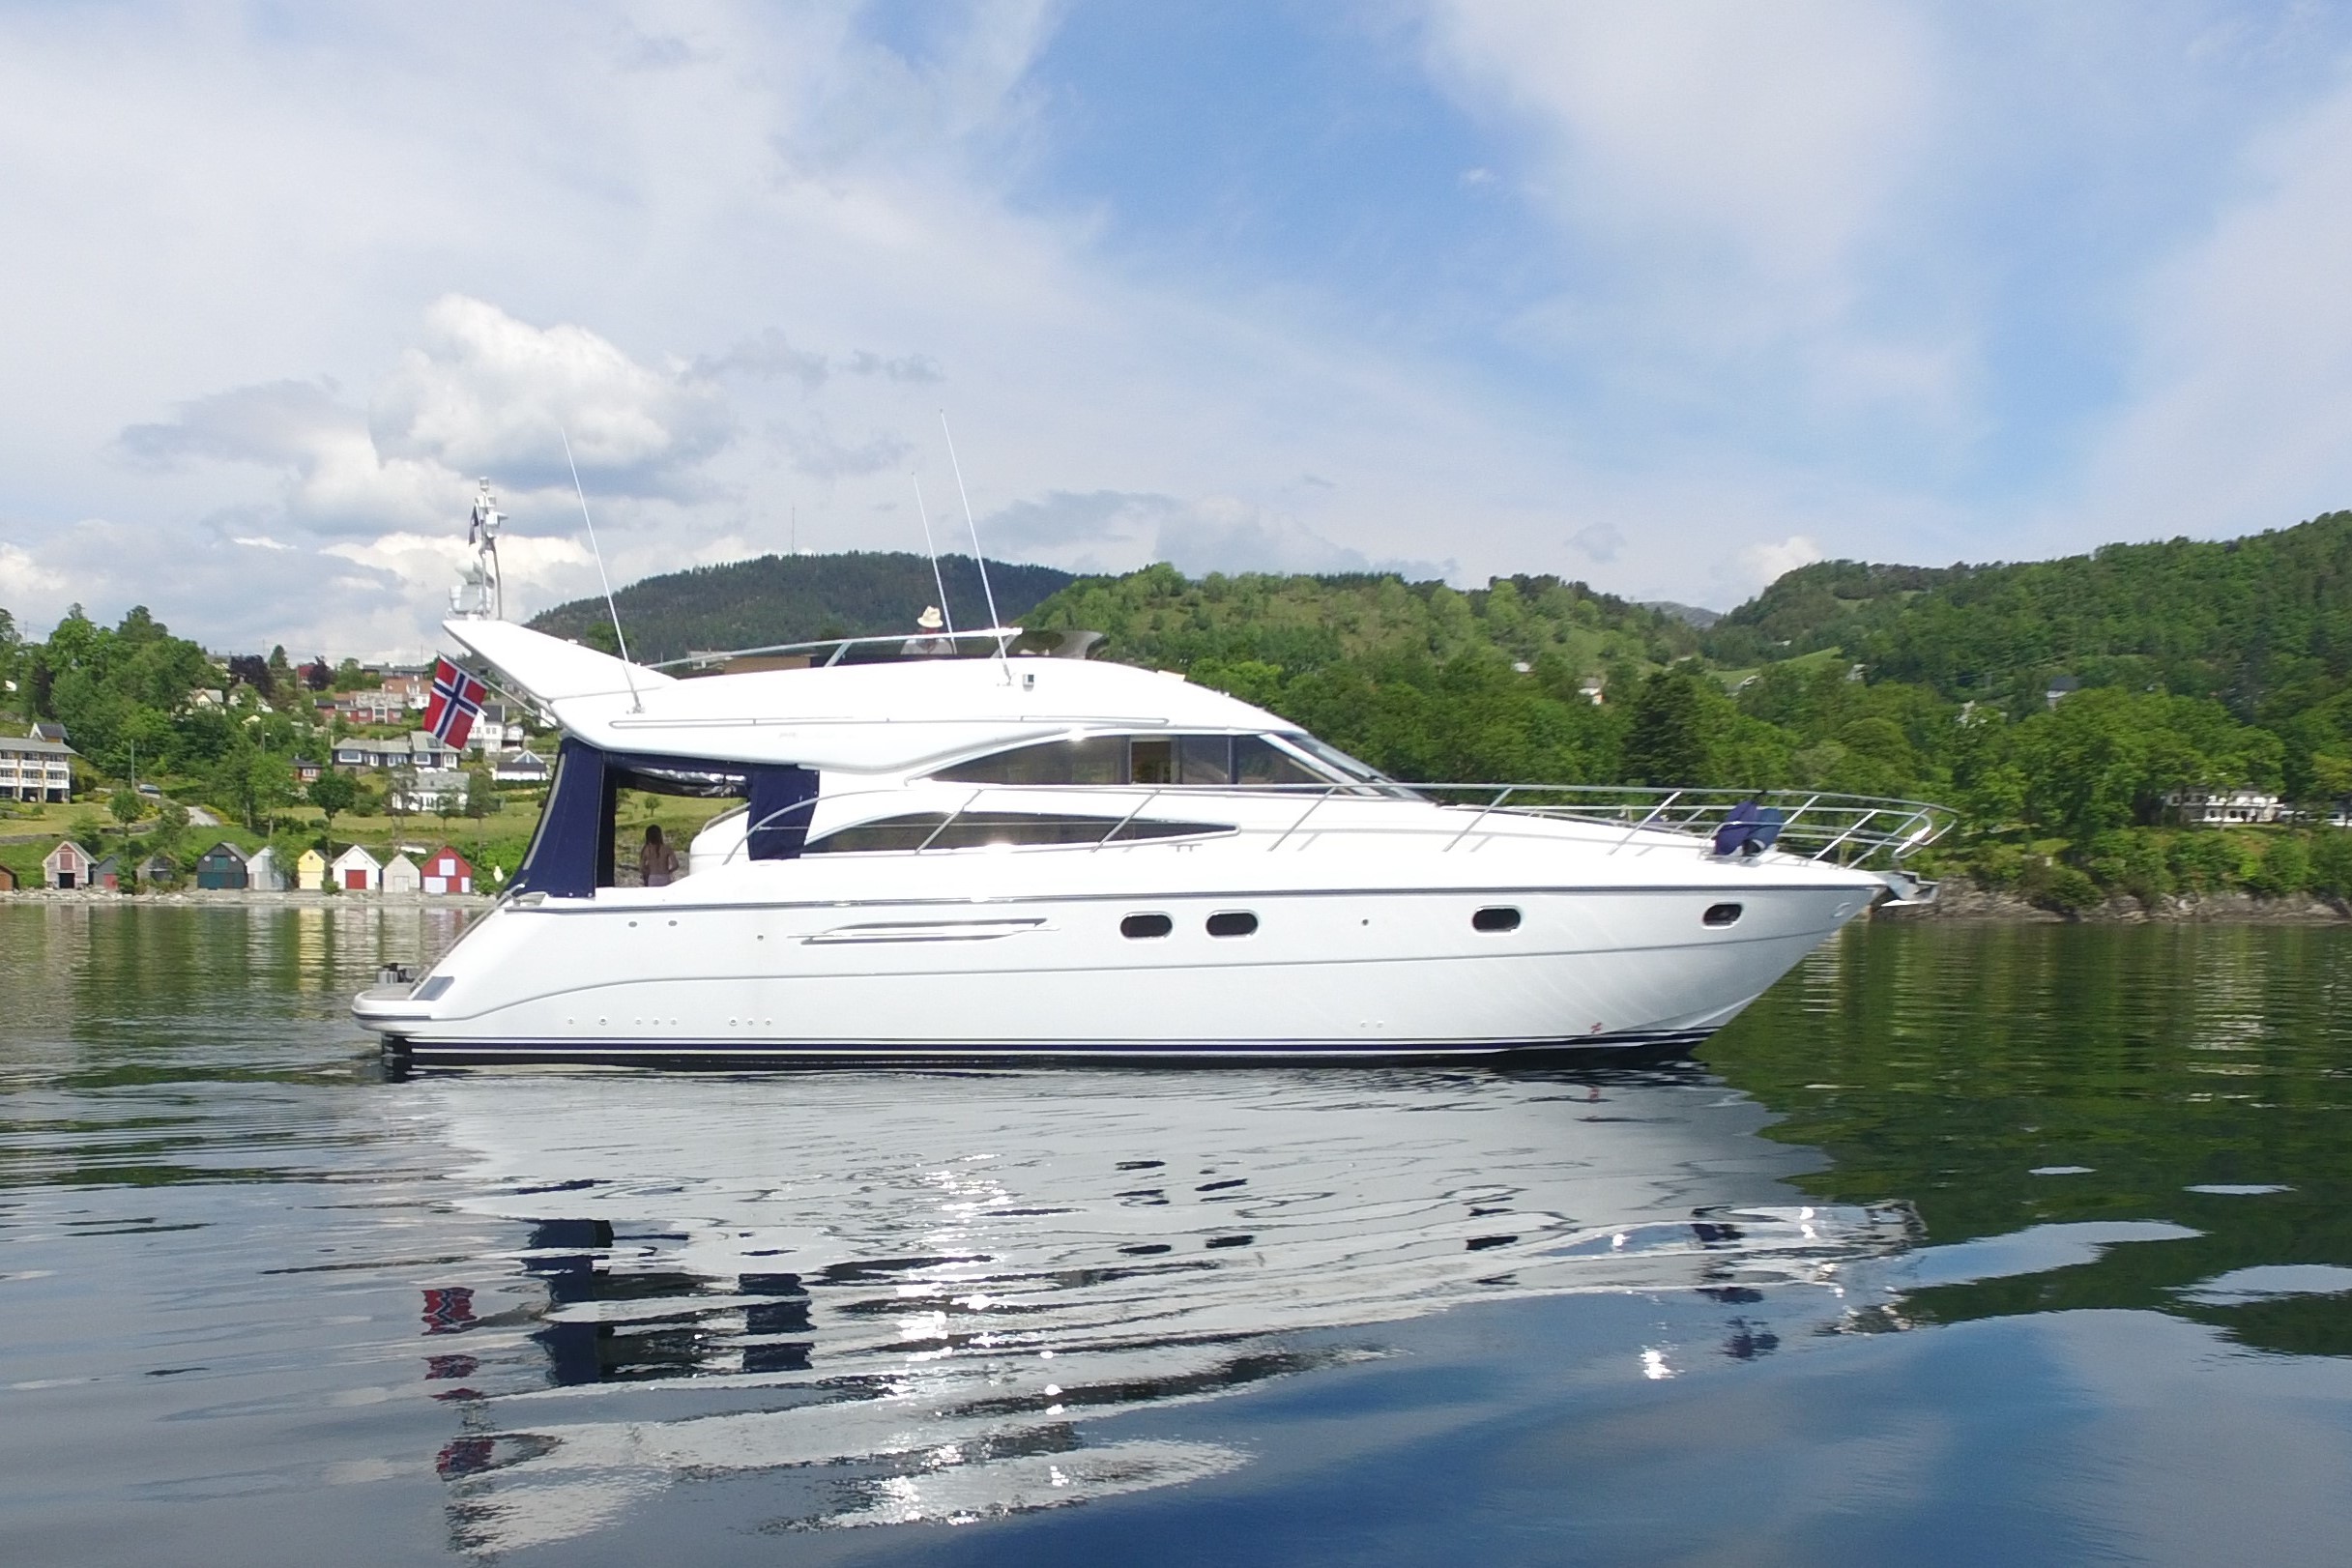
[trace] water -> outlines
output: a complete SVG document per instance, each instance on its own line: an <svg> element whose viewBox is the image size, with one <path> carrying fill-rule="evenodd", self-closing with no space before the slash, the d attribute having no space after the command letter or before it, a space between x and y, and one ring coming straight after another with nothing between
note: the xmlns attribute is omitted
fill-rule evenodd
<svg viewBox="0 0 2352 1568"><path fill-rule="evenodd" d="M2333 930L1874 927L1824 947L1693 1066L1506 1073L1383 1070L678 1076L552 1072L384 1081L341 1006L381 962L429 956L462 917L448 911L103 908L0 906L0 1534L10 1562L2329 1562L2352 1555L2352 1185L2346 934Z"/></svg>

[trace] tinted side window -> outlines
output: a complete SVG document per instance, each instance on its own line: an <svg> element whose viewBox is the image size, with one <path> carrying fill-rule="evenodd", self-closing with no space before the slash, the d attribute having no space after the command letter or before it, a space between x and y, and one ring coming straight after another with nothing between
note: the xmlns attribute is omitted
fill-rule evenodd
<svg viewBox="0 0 2352 1568"><path fill-rule="evenodd" d="M1111 817L1002 812L967 812L946 823L943 813L910 814L848 828L808 844L805 854L970 849L1002 846L1094 845L1105 841L1119 842L1230 832L1229 825L1149 819L1126 821Z"/></svg>
<svg viewBox="0 0 2352 1568"><path fill-rule="evenodd" d="M1316 774L1295 759L1273 745L1262 737L1246 736L1234 738L1233 749L1234 782L1241 784L1326 784L1330 781Z"/></svg>
<svg viewBox="0 0 2352 1568"><path fill-rule="evenodd" d="M1116 785L1129 782L1127 737L1095 737L1073 740L1051 741L1020 747L965 762L937 772L933 777L951 782L1014 785Z"/></svg>

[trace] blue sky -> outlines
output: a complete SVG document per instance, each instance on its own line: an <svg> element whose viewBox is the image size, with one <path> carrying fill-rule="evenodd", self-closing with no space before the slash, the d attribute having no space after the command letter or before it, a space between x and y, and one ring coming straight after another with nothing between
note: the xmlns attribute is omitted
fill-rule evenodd
<svg viewBox="0 0 2352 1568"><path fill-rule="evenodd" d="M571 432L619 577L781 548L915 548L913 484L952 497L939 415L947 412L991 550L1077 568L1399 569L1472 585L1498 571L1556 571L1620 594L1729 606L1788 566L1826 555L1926 562L2050 556L2116 538L2243 534L2352 503L2352 12L2297 4L1571 4L1561 0L1366 0L1365 4L848 0L794 6L19 7L0 10L0 603L38 631L73 600L108 617L138 601L213 644L396 653L429 645L475 479L489 476L514 518L510 566L527 608L593 585L556 433Z"/></svg>

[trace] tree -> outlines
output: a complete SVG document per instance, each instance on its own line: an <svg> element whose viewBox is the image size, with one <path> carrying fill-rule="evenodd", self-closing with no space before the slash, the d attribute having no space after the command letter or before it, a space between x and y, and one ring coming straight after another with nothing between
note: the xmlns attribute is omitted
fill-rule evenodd
<svg viewBox="0 0 2352 1568"><path fill-rule="evenodd" d="M142 818L146 811L145 801L135 789L128 785L114 789L110 794L108 803L110 813L116 821L127 828Z"/></svg>
<svg viewBox="0 0 2352 1568"><path fill-rule="evenodd" d="M417 774L415 769L403 767L392 771L386 801L389 814L402 825L413 807L413 799L417 784Z"/></svg>
<svg viewBox="0 0 2352 1568"><path fill-rule="evenodd" d="M1623 755L1624 769L1631 781L1653 786L1688 785L1699 781L1708 771L1708 748L1699 674L1679 664L1654 673L1644 681L1633 706Z"/></svg>
<svg viewBox="0 0 2352 1568"><path fill-rule="evenodd" d="M358 786L350 776L331 769L323 771L308 784L305 792L308 802L322 812L328 837L327 854L333 857L333 823L336 816L351 809L358 798Z"/></svg>
<svg viewBox="0 0 2352 1568"><path fill-rule="evenodd" d="M479 823L499 809L498 796L493 777L487 769L477 769L468 772L464 807L466 815Z"/></svg>
<svg viewBox="0 0 2352 1568"><path fill-rule="evenodd" d="M292 700L299 694L301 687L290 663L286 651L281 644L273 648L267 662L267 672L270 680L269 694L281 705Z"/></svg>
<svg viewBox="0 0 2352 1568"><path fill-rule="evenodd" d="M332 689L337 692L347 692L361 689L367 684L367 677L356 658L347 657L335 666L332 678Z"/></svg>

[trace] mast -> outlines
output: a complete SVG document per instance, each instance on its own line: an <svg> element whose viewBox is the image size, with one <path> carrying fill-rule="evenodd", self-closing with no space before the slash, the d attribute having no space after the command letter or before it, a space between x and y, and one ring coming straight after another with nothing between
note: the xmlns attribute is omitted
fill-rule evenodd
<svg viewBox="0 0 2352 1568"><path fill-rule="evenodd" d="M503 620L503 589L496 540L505 517L497 508L488 478L481 479L470 517L468 541L475 551L475 559L463 571L460 585L450 591L451 613L462 618Z"/></svg>

